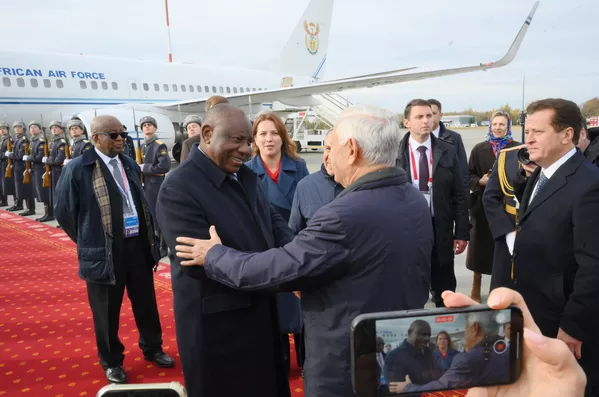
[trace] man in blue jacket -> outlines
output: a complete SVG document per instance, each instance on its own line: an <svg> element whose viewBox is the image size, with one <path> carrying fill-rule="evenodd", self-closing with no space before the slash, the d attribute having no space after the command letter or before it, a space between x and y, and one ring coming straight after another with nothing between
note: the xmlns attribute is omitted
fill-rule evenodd
<svg viewBox="0 0 599 397"><path fill-rule="evenodd" d="M104 115L95 118L91 123L92 140L95 148L85 151L66 165L56 187L54 205L55 218L70 238L76 243L79 261L79 275L87 284L88 297L93 316L98 354L108 380L113 383L126 383L127 379L123 366L124 347L118 337L120 311L125 287L131 302L140 337L139 344L146 361L152 361L162 367L172 367L175 361L162 351L162 333L154 287L152 269L158 265L159 256L150 209L143 193L140 170L135 161L123 154L126 135L119 120L112 116Z"/></svg>
<svg viewBox="0 0 599 397"><path fill-rule="evenodd" d="M350 321L361 313L422 308L428 299L430 280L430 257L433 243L432 224L426 200L408 181L404 170L395 167L401 136L398 117L391 112L373 107L356 107L345 110L331 134L331 160L336 181L346 187L332 202L318 210L294 240L281 247L258 253L242 252L222 245L213 226L210 240L193 239L180 236L176 250L182 266L193 269L205 264L205 276L231 287L248 291L277 288L284 291L301 290L306 342L305 391L307 397L354 395L351 380L350 349Z"/></svg>

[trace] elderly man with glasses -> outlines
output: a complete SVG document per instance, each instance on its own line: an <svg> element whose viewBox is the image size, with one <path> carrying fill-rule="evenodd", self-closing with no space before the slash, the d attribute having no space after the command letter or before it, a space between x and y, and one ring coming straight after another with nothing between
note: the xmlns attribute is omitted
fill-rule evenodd
<svg viewBox="0 0 599 397"><path fill-rule="evenodd" d="M77 245L80 278L86 281L89 302L93 316L96 340L100 363L104 369L108 380L113 383L126 383L127 378L123 368L124 347L118 337L119 317L124 292L126 287L139 333L139 345L146 361L152 361L162 367L172 367L175 361L162 351L162 334L153 281L152 269L156 267L160 258L150 208L142 189L140 169L134 160L123 154L127 133L122 131L122 123L114 116L102 115L92 121L91 128L94 150L88 150L65 166L56 188L54 209L56 219L68 235Z"/></svg>

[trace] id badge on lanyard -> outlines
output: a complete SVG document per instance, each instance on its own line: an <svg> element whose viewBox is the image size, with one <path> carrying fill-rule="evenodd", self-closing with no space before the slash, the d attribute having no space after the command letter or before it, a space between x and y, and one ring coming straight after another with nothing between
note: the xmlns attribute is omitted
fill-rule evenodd
<svg viewBox="0 0 599 397"><path fill-rule="evenodd" d="M122 170L123 180L126 186L127 191L123 191L117 182L117 186L121 192L123 197L127 204L127 211L124 211L124 237L127 238L137 236L139 235L139 219L135 211L134 207L134 203L129 201L129 196L128 192L130 188L125 174Z"/></svg>

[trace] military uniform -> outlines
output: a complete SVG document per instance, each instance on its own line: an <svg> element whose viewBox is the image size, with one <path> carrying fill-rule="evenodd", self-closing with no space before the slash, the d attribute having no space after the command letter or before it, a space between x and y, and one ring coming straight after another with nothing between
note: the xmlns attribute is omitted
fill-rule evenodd
<svg viewBox="0 0 599 397"><path fill-rule="evenodd" d="M45 215L42 217L35 220L43 222L49 221L54 219L51 214L50 191L50 186L43 187L44 174L46 173L46 167L42 160L45 156L45 152L47 143L44 137L40 134L31 138L31 153L29 157L33 170L32 182L34 186L35 194L38 202L44 203Z"/></svg>
<svg viewBox="0 0 599 397"><path fill-rule="evenodd" d="M46 164L49 164L51 166L52 184L52 191L55 191L56 185L61 174L64 161L67 158L66 153L67 142L66 141L63 134L59 134L54 136L51 146L50 156L46 160Z"/></svg>
<svg viewBox="0 0 599 397"><path fill-rule="evenodd" d="M35 203L33 187L31 180L27 183L25 183L25 173L32 170L27 171L27 163L23 158L29 153L30 142L24 131L22 134L16 136L16 138L12 154L14 168L13 173L13 177L15 185L15 191L17 199L20 204L22 210L22 202L25 200L28 210L18 215L26 216L35 215ZM8 210L16 211L19 208L11 209ZM31 179L32 175L30 173L29 178Z"/></svg>
<svg viewBox="0 0 599 397"><path fill-rule="evenodd" d="M78 157L83 154L83 152L91 148L91 143L83 136L78 137L73 139L70 152L71 152L71 159Z"/></svg>
<svg viewBox="0 0 599 397"><path fill-rule="evenodd" d="M140 165L143 176L143 182L144 192L149 203L151 214L156 220L156 206L159 190L165 178L166 173L170 171L171 161L166 144L158 139L156 135L143 141L142 148L142 164ZM142 128L145 123L150 123L157 127L156 121L151 117L144 117L139 121ZM164 240L160 237L161 246L161 255L166 256L168 249ZM155 226L157 233L161 236L157 222Z"/></svg>
<svg viewBox="0 0 599 397"><path fill-rule="evenodd" d="M9 133L5 136L0 134L0 207L4 207L8 206L7 195L14 195L14 183L11 175L11 178L6 178L5 176L9 158L5 155L8 150L9 141L12 145L13 141ZM8 123L0 123L0 127L3 127L10 131L10 127Z"/></svg>
<svg viewBox="0 0 599 397"><path fill-rule="evenodd" d="M517 155L519 143L512 140L499 154L493 168L483 195L483 204L491 232L495 241L491 285L491 290L500 287L507 287L511 286L512 256L509 251L505 236L516 231L518 210L519 205L514 192L514 182L521 166L517 159Z"/></svg>

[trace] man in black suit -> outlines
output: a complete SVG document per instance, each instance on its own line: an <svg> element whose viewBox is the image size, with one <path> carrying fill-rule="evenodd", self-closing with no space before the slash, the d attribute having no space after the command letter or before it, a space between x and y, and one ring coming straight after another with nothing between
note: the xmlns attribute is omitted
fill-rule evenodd
<svg viewBox="0 0 599 397"><path fill-rule="evenodd" d="M599 222L599 169L584 158L581 151L575 147L579 140L582 116L579 107L573 102L562 99L546 99L531 103L527 108L526 141L531 160L539 166L528 179L520 204L519 217L514 248L514 267L513 288L522 294L535 321L544 335L563 340L579 360L587 375L587 396L599 396L599 344L597 340L599 325L599 244L597 237L597 226Z"/></svg>
<svg viewBox="0 0 599 397"><path fill-rule="evenodd" d="M470 236L467 198L456 147L432 135L433 114L430 102L420 99L414 99L406 107L404 113L404 124L409 130L401 142L397 165L405 170L411 183L422 192L428 202L432 214L435 237L431 260L431 288L435 304L439 307L443 307L442 292L446 290L456 291L457 282L454 271L454 254L461 254L465 249Z"/></svg>
<svg viewBox="0 0 599 397"><path fill-rule="evenodd" d="M146 361L152 361L162 367L172 367L175 361L162 351L162 334L153 281L153 269L158 265L159 256L150 209L142 190L140 170L135 161L123 154L126 132L122 132L122 124L114 116L102 115L92 120L91 129L94 149L85 151L66 165L56 187L54 205L55 217L66 233L77 245L79 264L79 276L87 282L88 297L92 312L98 353L107 378L111 383L126 383L127 378L123 368L124 347L118 337L120 310L125 289L131 302L136 324L139 331L139 345Z"/></svg>
<svg viewBox="0 0 599 397"><path fill-rule="evenodd" d="M444 123L441 122L443 115L441 103L435 99L427 99L431 106L433 113L433 122L432 133L435 137L453 145L456 148L462 176L464 180L465 188L467 191L467 199L469 196L469 172L468 161L462 137L458 132L451 130L445 127Z"/></svg>
<svg viewBox="0 0 599 397"><path fill-rule="evenodd" d="M156 211L159 224L170 250L171 269L177 339L186 387L190 397L232 397L243 396L280 397L291 396L283 360L275 298L271 293L237 291L208 278L202 266L181 266L182 259L174 255L178 236L188 236L203 239L209 238L209 225L215 225L225 245L244 251L259 252L284 245L293 239L293 235L283 219L271 207L266 193L256 174L243 164L251 152L252 132L250 122L243 112L229 104L220 103L208 111L202 124L200 145L193 146L187 161L182 162L164 182L159 193Z"/></svg>

